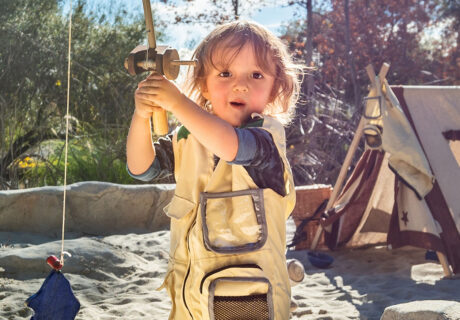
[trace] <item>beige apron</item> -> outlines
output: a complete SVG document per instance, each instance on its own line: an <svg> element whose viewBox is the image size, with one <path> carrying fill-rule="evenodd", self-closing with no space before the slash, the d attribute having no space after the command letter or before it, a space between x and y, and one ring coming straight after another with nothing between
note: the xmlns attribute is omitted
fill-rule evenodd
<svg viewBox="0 0 460 320"><path fill-rule="evenodd" d="M259 189L242 165L231 165L221 159L214 170L214 156L183 128L174 136L175 171L177 184L175 194L165 211L171 218L171 237L169 266L163 287L167 288L172 300L172 309L169 319L181 320L190 319L200 320L213 319L228 319L230 313L232 319L238 319L249 314L257 315L257 319L270 319L283 320L289 318L290 293L290 284L286 268L285 252L286 244L285 223L295 204L295 191L290 168L285 155L285 142L284 129L280 123L271 117L264 117L262 128L271 133L284 164L284 179L286 183L286 196L282 197L271 189Z"/></svg>

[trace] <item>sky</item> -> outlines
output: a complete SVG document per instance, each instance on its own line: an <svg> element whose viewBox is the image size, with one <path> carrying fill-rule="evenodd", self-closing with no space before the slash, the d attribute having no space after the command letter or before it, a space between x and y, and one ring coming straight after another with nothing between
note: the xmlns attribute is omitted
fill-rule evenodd
<svg viewBox="0 0 460 320"><path fill-rule="evenodd" d="M268 5L264 7L254 5L250 8L244 8L245 1L241 1L241 19L247 19L255 21L263 25L277 35L279 35L281 30L281 26L294 18L294 14L299 12L299 8L294 6L285 6L286 0L267 0ZM181 50L192 49L213 29L213 26L196 23L192 25L172 25L165 30L167 37L166 39L167 43L158 43L158 45L168 45ZM101 8L106 11L115 8L123 7L129 13L134 15L139 14L143 14L143 9L142 0L87 0L87 8L96 12L101 12ZM164 22L173 21L174 17L169 3L181 3L176 0L169 0L167 5L157 0L150 0L152 9L154 16L159 16ZM208 0L194 0L193 6L178 8L182 10L202 12L206 10ZM68 12L65 8L69 6L69 0L64 1L64 10ZM71 0L75 6L76 0ZM109 17L112 13L108 12Z"/></svg>

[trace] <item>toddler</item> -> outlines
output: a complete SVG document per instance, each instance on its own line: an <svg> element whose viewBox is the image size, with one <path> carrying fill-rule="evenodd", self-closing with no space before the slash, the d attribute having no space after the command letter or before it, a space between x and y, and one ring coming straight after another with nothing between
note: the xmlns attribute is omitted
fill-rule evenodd
<svg viewBox="0 0 460 320"><path fill-rule="evenodd" d="M162 174L168 157L173 158L176 192L164 211L171 219L170 258L164 284L172 300L172 308L169 319L183 320L188 319L272 319L281 320L289 318L290 286L285 260L286 237L285 222L295 205L295 192L291 171L286 157L284 127L294 110L299 90L299 67L293 63L284 44L264 27L252 22L235 21L218 27L203 40L194 53L197 64L190 76L188 95L161 75L153 74L140 82L135 94L135 109L127 141L127 164L129 173L136 178L149 181ZM150 119L159 106L174 114L182 125L172 136L172 154L165 151L167 140L161 139L162 148L152 142Z"/></svg>

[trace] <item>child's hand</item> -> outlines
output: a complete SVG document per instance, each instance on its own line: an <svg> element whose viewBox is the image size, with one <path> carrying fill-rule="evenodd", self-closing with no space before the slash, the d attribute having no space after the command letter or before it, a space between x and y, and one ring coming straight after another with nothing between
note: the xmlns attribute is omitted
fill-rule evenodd
<svg viewBox="0 0 460 320"><path fill-rule="evenodd" d="M148 119L152 117L153 112L161 110L161 107L155 104L152 99L148 94L144 83L148 81L148 78L139 83L134 95L135 101L135 114L142 118Z"/></svg>
<svg viewBox="0 0 460 320"><path fill-rule="evenodd" d="M152 74L138 84L138 88L135 93L136 112L142 117L150 117L155 110L161 107L169 111L173 111L174 107L179 104L185 97L177 87L170 81L158 74Z"/></svg>

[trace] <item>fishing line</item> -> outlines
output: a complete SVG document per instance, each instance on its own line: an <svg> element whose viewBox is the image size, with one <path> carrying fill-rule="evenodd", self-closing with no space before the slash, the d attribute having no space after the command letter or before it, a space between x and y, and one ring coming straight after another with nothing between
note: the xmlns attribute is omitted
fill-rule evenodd
<svg viewBox="0 0 460 320"><path fill-rule="evenodd" d="M69 116L70 102L70 90L71 68L71 42L72 36L71 32L72 28L72 0L70 0L69 20L68 35L68 54L67 77L67 92L66 115L66 123L65 146L64 172L63 193L63 201L62 224L62 229L61 248L60 261L63 266L64 264L64 250L65 228L65 222L66 200L67 171L68 159L68 140L69 126L69 122L70 114Z"/></svg>

